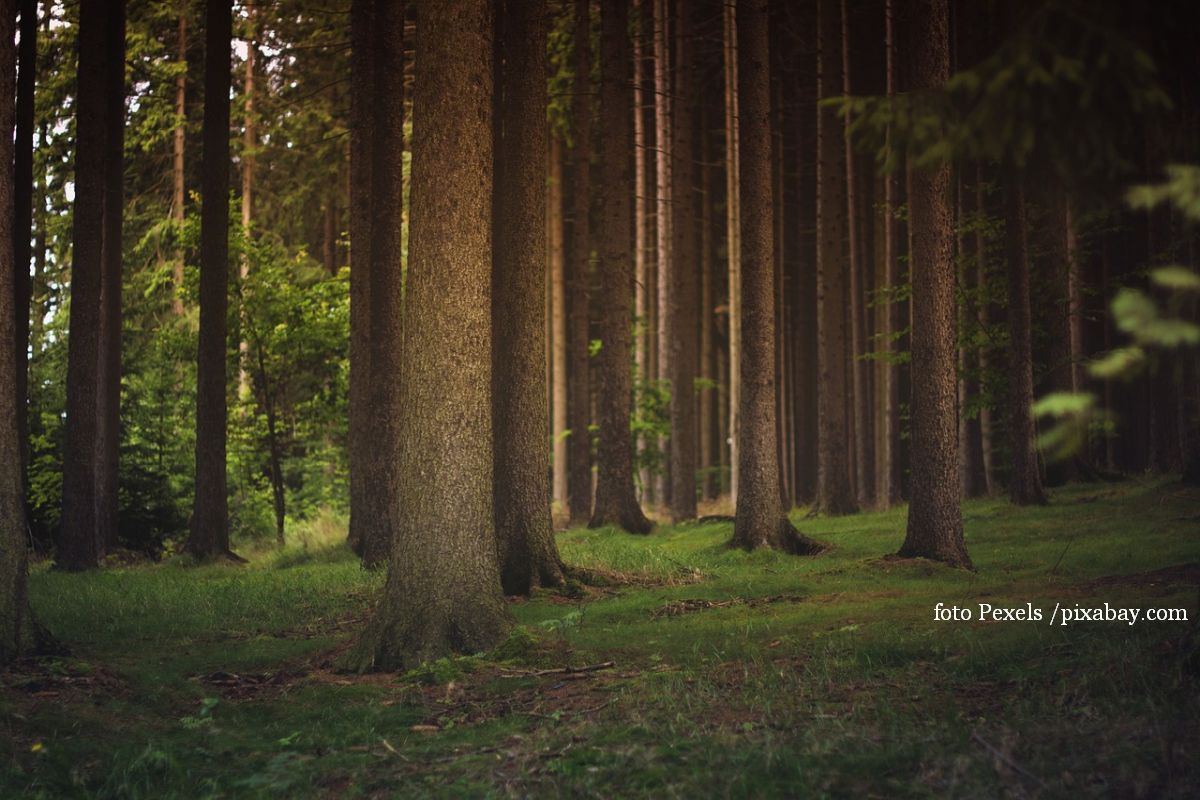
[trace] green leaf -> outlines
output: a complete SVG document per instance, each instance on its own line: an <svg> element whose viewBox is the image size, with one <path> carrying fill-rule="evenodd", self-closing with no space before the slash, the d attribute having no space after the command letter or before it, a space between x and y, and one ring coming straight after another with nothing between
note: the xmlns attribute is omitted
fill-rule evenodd
<svg viewBox="0 0 1200 800"><path fill-rule="evenodd" d="M1150 272L1152 281L1156 284L1168 289L1188 291L1200 291L1200 274L1183 266L1173 265L1155 269Z"/></svg>

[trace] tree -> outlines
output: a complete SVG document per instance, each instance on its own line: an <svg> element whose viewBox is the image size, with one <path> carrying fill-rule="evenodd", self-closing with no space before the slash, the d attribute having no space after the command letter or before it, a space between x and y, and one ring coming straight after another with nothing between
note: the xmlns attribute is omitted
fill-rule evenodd
<svg viewBox="0 0 1200 800"><path fill-rule="evenodd" d="M566 289L568 314L568 427L571 432L568 441L567 503L572 524L583 524L590 518L592 497L591 438L589 427L591 421L589 303L591 245L590 204L591 200L592 104L590 29L590 0L576 0L574 7L575 60L574 93L572 101L574 186L573 191L573 244Z"/></svg>
<svg viewBox="0 0 1200 800"><path fill-rule="evenodd" d="M728 266L729 350L728 384L729 410L727 428L729 445L730 485L731 500L736 504L738 495L739 471L740 410L741 316L740 218L738 188L739 179L738 156L738 136L739 130L737 28L735 4L727 1L723 6L723 51L726 205L726 249Z"/></svg>
<svg viewBox="0 0 1200 800"><path fill-rule="evenodd" d="M906 538L899 552L900 556L929 558L970 569L971 563L964 544L960 504L961 487L958 458L957 413L955 264L953 254L953 216L949 205L950 165L942 164L927 170L914 169L911 173L909 202L912 245L913 323L911 336L912 356L912 479ZM936 90L949 78L950 52L948 0L922 0L911 5L911 38L906 47L910 61L908 73L913 91Z"/></svg>
<svg viewBox="0 0 1200 800"><path fill-rule="evenodd" d="M501 578L505 594L528 594L536 587L562 584L563 574L553 535L549 504L546 394L544 390L545 309L546 99L546 10L544 0L501 0L496 15L495 103L496 107L493 208L492 341L493 345L494 509Z"/></svg>
<svg viewBox="0 0 1200 800"><path fill-rule="evenodd" d="M38 5L36 0L20 0L20 39L18 56L19 70L16 83L14 180L13 271L16 317L15 349L17 370L13 385L16 395L16 410L20 444L22 484L26 486L29 457L28 384L28 352L30 341L30 309L32 290L30 271L34 195L33 162L33 132L35 117L34 93L37 55Z"/></svg>
<svg viewBox="0 0 1200 800"><path fill-rule="evenodd" d="M601 217L600 267L602 278L600 304L600 350L597 360L600 437L596 494L589 528L616 524L633 533L648 533L653 527L638 505L634 489L632 440L630 425L632 396L631 371L632 278L630 197L632 193L631 134L632 95L628 30L628 0L615 0L601 8L601 84L600 99L602 136L599 182Z"/></svg>
<svg viewBox="0 0 1200 800"><path fill-rule="evenodd" d="M819 385L819 461L816 505L822 512L833 515L857 512L848 456L848 406L847 402L849 355L847 345L848 323L845 297L847 220L844 129L836 109L821 104L818 109L817 268L817 298ZM823 99L837 96L843 91L841 47L841 16L836 0L818 0L818 98Z"/></svg>
<svg viewBox="0 0 1200 800"><path fill-rule="evenodd" d="M101 427L100 375L104 217L106 178L105 160L111 156L106 139L109 127L105 122L110 108L108 97L112 84L107 63L110 56L105 24L109 4L95 0L81 0L79 8L78 81L76 121L75 200L72 240L71 297L68 347L66 445L64 452L62 521L57 566L71 571L97 568L105 555L105 540L101 538L97 473Z"/></svg>
<svg viewBox="0 0 1200 800"><path fill-rule="evenodd" d="M172 191L171 218L177 226L176 236L181 234L185 216L185 185L186 131L187 121L186 112L188 21L188 0L178 0L178 22L176 48L177 66L178 72L175 79L175 97L174 110L176 119L172 139ZM177 248L174 257L174 294L171 311L177 316L182 316L184 312L182 293L184 281L184 254L182 248Z"/></svg>
<svg viewBox="0 0 1200 800"><path fill-rule="evenodd" d="M26 592L27 556L25 510L17 410L17 394L9 389L0 394L0 664L7 664L28 648L30 633ZM14 280L15 270L13 240L14 202L14 174L10 169L0 170L0 340L6 344L0 348L0 385L16 387L18 367L15 349L9 344L16 340L17 307ZM0 5L0 164L13 164L13 144L16 55L15 34L16 0L1 0Z"/></svg>
<svg viewBox="0 0 1200 800"><path fill-rule="evenodd" d="M199 560L232 556L229 545L226 457L227 420L226 371L227 359L228 249L230 150L229 138L231 69L232 7L231 0L209 0L206 11L202 183L199 304L200 310L197 373L195 501L187 550Z"/></svg>
<svg viewBox="0 0 1200 800"><path fill-rule="evenodd" d="M695 54L695 3L676 4L675 39L676 66L671 149L671 241L669 268L671 279L671 329L663 334L669 337L671 381L669 461L670 490L668 497L672 520L676 522L695 518L697 511L696 471L697 463L697 431L695 405L696 352L698 291L697 224L695 189L695 166L694 117L698 101L696 78L699 66Z"/></svg>
<svg viewBox="0 0 1200 800"><path fill-rule="evenodd" d="M675 375L675 347L678 337L676 316L680 305L675 290L672 226L674 221L673 194L672 120L671 59L668 31L670 0L650 0L653 4L653 63L655 155L655 243L657 326L657 379L669 383ZM668 457L664 469L653 475L653 497L660 504L670 504L672 458ZM654 447L660 452L671 448L670 432L667 437L660 436ZM675 420L672 407L668 425L673 428ZM635 115L642 110L635 107Z"/></svg>
<svg viewBox="0 0 1200 800"><path fill-rule="evenodd" d="M883 432L881 438L883 467L880 474L883 481L877 494L884 505L894 505L901 501L902 473L900 454L900 393L899 366L893 361L896 350L896 339L902 328L901 302L893 299L885 308L883 344L889 357L885 361L883 371ZM899 180L894 171L884 173L884 211L883 218L884 280L889 291L894 291L900 282L901 272L899 266L899 240L895 215L899 201ZM885 0L885 52L886 96L892 99L896 93L895 36L894 0ZM892 127L889 122L885 136L885 149L890 155L893 151Z"/></svg>
<svg viewBox="0 0 1200 800"><path fill-rule="evenodd" d="M417 6L421 77L415 84L410 259L405 310L401 396L403 409L397 465L400 507L387 580L379 609L348 659L358 669L391 669L405 667L454 652L475 652L495 645L512 625L500 589L493 507L491 298L493 35L491 5L487 0L450 0Z"/></svg>
<svg viewBox="0 0 1200 800"><path fill-rule="evenodd" d="M741 214L742 301L741 420L742 446L738 449L740 480L732 545L748 549L769 547L796 554L815 555L823 550L822 546L799 533L786 518L780 503L779 464L776 443L774 265L773 241L775 208L772 194L768 11L769 0L738 0L737 7L740 196Z"/></svg>

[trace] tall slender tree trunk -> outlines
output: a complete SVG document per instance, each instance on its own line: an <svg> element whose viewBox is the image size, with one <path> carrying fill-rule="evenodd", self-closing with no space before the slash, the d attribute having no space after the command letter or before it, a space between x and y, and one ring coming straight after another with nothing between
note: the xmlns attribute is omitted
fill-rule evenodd
<svg viewBox="0 0 1200 800"><path fill-rule="evenodd" d="M716 415L720 412L714 387L717 383L716 358L713 317L715 304L713 243L712 238L712 170L710 163L709 133L705 124L707 116L706 107L702 105L699 132L699 152L700 216L698 222L700 237L699 269L700 273L700 294L699 361L703 388L699 396L699 464L702 475L702 497L707 500L714 499L719 492L719 480L716 472L721 444L717 437Z"/></svg>
<svg viewBox="0 0 1200 800"><path fill-rule="evenodd" d="M32 294L30 271L34 199L33 158L34 96L37 54L38 20L38 5L36 0L20 0L20 41L17 56L19 71L16 78L14 180L14 217L12 234L15 323L15 337L16 375L13 381L20 453L20 473L23 488L28 486L29 446L28 400L28 356L30 340L30 310Z"/></svg>
<svg viewBox="0 0 1200 800"><path fill-rule="evenodd" d="M723 3L723 43L725 96L724 111L726 186L726 217L727 229L726 246L728 270L729 348L728 386L729 414L728 429L731 501L736 507L739 484L739 469L741 350L741 286L739 168L738 40L735 2Z"/></svg>
<svg viewBox="0 0 1200 800"><path fill-rule="evenodd" d="M888 302L885 319L884 340L887 356L884 369L883 452L884 469L880 472L885 480L879 495L886 505L895 505L902 500L902 466L900 456L900 391L899 368L895 361L897 350L897 337L902 327L901 303L893 297ZM899 203L898 178L894 171L884 177L884 246L885 282L890 292L900 285L901 274L899 259L899 238L895 216ZM895 0L885 0L886 94L891 98L897 91L895 57ZM890 125L886 137L888 151L894 147Z"/></svg>
<svg viewBox="0 0 1200 800"><path fill-rule="evenodd" d="M550 513L544 373L539 356L545 349L545 307L541 300L545 287L546 121L547 18L545 0L500 0L496 15L495 106L495 175L493 196L492 397L494 436L494 509L502 587L506 594L529 594L535 587L561 585L564 575L554 539ZM555 358L556 368L562 368L565 357ZM556 379L556 407L559 383Z"/></svg>
<svg viewBox="0 0 1200 800"><path fill-rule="evenodd" d="M404 333L403 271L402 260L404 92L401 87L404 64L404 3L393 0L376 0L370 44L375 91L369 149L371 177L368 298L369 330L368 424L370 428L370 452L366 461L369 495L366 499L368 516L363 532L362 561L367 568L386 564L400 524L400 479L398 463L400 421L405 412L400 400L403 371L401 362Z"/></svg>
<svg viewBox="0 0 1200 800"><path fill-rule="evenodd" d="M589 299L591 251L590 203L591 199L592 101L590 31L590 0L575 0L574 13L576 49L573 107L574 129L573 243L569 277L567 281L568 339L568 426L571 432L568 441L568 505L571 525L585 524L590 517L592 501L591 436L589 428L591 420Z"/></svg>
<svg viewBox="0 0 1200 800"><path fill-rule="evenodd" d="M78 84L76 114L75 208L73 218L70 310L66 386L66 440L63 469L63 504L57 566L71 571L97 568L105 555L105 541L100 538L96 473L101 409L99 377L101 335L102 245L104 234L105 159L109 157L106 122L110 85L105 20L108 5L98 0L81 0L79 8Z"/></svg>
<svg viewBox="0 0 1200 800"><path fill-rule="evenodd" d="M372 156L376 68L372 52L376 8L374 0L352 0L350 16L351 33L350 188L350 368L348 394L348 455L350 508L348 542L356 554L363 555L373 517L370 507L369 463L373 450L370 415L370 304L371 260Z"/></svg>
<svg viewBox="0 0 1200 800"><path fill-rule="evenodd" d="M950 166L942 165L929 171L912 171L909 202L912 237L913 323L912 335L912 481L906 538L900 549L900 556L929 558L967 569L972 566L964 544L960 500L961 496L957 438L956 315L953 215L949 204ZM906 47L910 59L908 72L914 91L936 91L950 76L949 0L921 0L910 7L914 18L909 21L913 38Z"/></svg>
<svg viewBox="0 0 1200 800"><path fill-rule="evenodd" d="M229 143L231 70L232 4L229 0L209 0L206 12L204 121L203 125L199 348L198 353L196 429L196 480L192 527L187 548L198 560L229 555L226 460L227 406L226 390L228 282Z"/></svg>
<svg viewBox="0 0 1200 800"><path fill-rule="evenodd" d="M0 384L7 388L0 395L0 665L9 663L29 648L31 629L29 622L26 584L27 566L26 519L21 468L21 447L18 428L18 397L11 387L17 386L19 366L14 348L6 343L14 342L17 332L16 296L14 277L18 269L13 247L14 235L18 226L14 226L14 172L6 168L0 172L0 340L7 344L0 348ZM0 164L11 165L14 159L13 139L16 87L15 0L0 0ZM22 71L29 68L29 62L23 62ZM21 11L27 14L29 3ZM22 40L27 29L22 26Z"/></svg>
<svg viewBox="0 0 1200 800"><path fill-rule="evenodd" d="M634 359L638 385L647 387L654 377L652 366L656 361L654 354L654 310L650 307L655 296L651 282L653 274L649 253L652 224L651 215L657 212L646 202L652 190L648 191L648 184L654 185L648 163L649 139L646 122L646 92L644 81L646 63L644 42L647 24L644 0L634 0L633 7L638 26L632 40L633 55L634 127L634 265L634 300L635 316L640 323L634 343ZM641 502L646 503L654 496L650 469L643 463L639 469L638 480ZM645 449L649 443L641 434L635 441L635 454Z"/></svg>
<svg viewBox="0 0 1200 800"><path fill-rule="evenodd" d="M400 480L399 519L385 589L378 611L347 661L358 669L398 669L454 653L477 652L502 640L512 622L501 595L493 505L492 369L491 317L493 145L493 14L489 0L446 0L417 6L421 79L414 84L414 113L420 128L439 135L413 135L410 258L405 302L401 432L397 469ZM540 348L530 355L540 363ZM541 291L531 301L541 304Z"/></svg>
<svg viewBox="0 0 1200 800"><path fill-rule="evenodd" d="M123 250L122 246L125 106L124 91L125 63L125 2L110 4L106 19L108 52L106 63L106 145L102 256L101 314L98 377L98 459L96 475L98 505L97 516L98 534L106 551L117 547L119 510L118 495L122 305L121 301Z"/></svg>
<svg viewBox="0 0 1200 800"><path fill-rule="evenodd" d="M671 484L668 500L673 521L695 519L697 511L696 473L697 463L697 433L695 403L698 286L695 184L695 116L698 96L695 78L699 69L694 55L695 17L694 3L680 2L676 4L674 47L676 63L671 146L671 235L670 260L672 311L668 348L671 352L671 422L669 472Z"/></svg>
<svg viewBox="0 0 1200 800"><path fill-rule="evenodd" d="M982 434L979 413L972 416L965 413L967 405L980 394L979 368L978 370L979 348L964 345L959 348L959 377L958 386L959 442L962 490L965 497L979 497L987 494L987 478L983 457ZM977 262L983 255L972 247L973 239L964 233L969 211L966 199L974 194L968 191L961 172L956 179L957 211L957 251L961 265L959 278L965 290L976 292L979 288ZM973 312L978 316L976 304L972 301L963 304L961 317L965 321Z"/></svg>
<svg viewBox="0 0 1200 800"><path fill-rule="evenodd" d="M565 508L568 498L568 363L566 275L568 255L564 221L565 193L563 182L565 151L561 137L552 133L547 139L549 181L545 196L540 204L542 214L543 244L540 250L548 267L549 280L544 282L548 288L549 308L545 327L549 332L548 344L550 361L549 369L550 405L552 468L551 498Z"/></svg>
<svg viewBox="0 0 1200 800"><path fill-rule="evenodd" d="M991 405L984 405L979 412L979 431L985 494L991 494L995 488L994 467L994 415ZM982 225L977 225L974 233L975 269L975 286L984 287L988 282L987 236ZM974 173L975 179L974 193L976 213L983 215L987 210L982 164L976 161ZM985 346L978 349L977 356L980 376L988 375L991 362L989 349ZM991 303L983 300L978 310L978 323L986 327L991 325L993 314Z"/></svg>
<svg viewBox="0 0 1200 800"><path fill-rule="evenodd" d="M614 0L601 8L601 81L600 104L603 129L598 190L602 202L600 256L602 287L600 318L601 346L598 359L599 389L598 401L600 433L596 495L589 527L618 525L634 533L648 533L653 526L639 508L634 488L632 435L630 429L632 390L631 384L632 262L630 248L632 241L630 197L632 193L632 101L630 44L628 37L628 0Z"/></svg>
<svg viewBox="0 0 1200 800"><path fill-rule="evenodd" d="M671 396L675 397L675 387L669 383L674 375L674 344L676 336L678 302L674 292L674 260L672 256L673 194L672 120L671 53L669 31L670 0L653 0L653 28L656 170L655 196L656 206L655 214L657 281L657 377L670 385ZM656 502L664 506L670 506L671 473L671 434L657 441L657 448L665 457L662 463L663 469L654 477ZM674 428L673 412L669 425Z"/></svg>
<svg viewBox="0 0 1200 800"><path fill-rule="evenodd" d="M186 196L185 189L186 92L187 80L188 0L180 0L178 5L177 64L179 71L175 81L175 101L174 110L176 121L173 132L172 193L171 218L175 224L175 237L181 237L184 220ZM173 314L181 317L184 313L182 292L184 280L184 254L181 246L177 246L174 256L173 276L174 280L172 306Z"/></svg>
<svg viewBox="0 0 1200 800"><path fill-rule="evenodd" d="M847 371L850 365L847 343L849 324L845 280L848 268L845 249L847 238L847 216L844 127L835 109L821 106L818 111L817 282L817 307L819 382L819 452L817 508L824 513L834 515L857 512L850 469ZM837 96L843 92L841 45L841 16L837 0L818 0L819 66L819 99Z"/></svg>
<svg viewBox="0 0 1200 800"><path fill-rule="evenodd" d="M780 501L775 385L775 333L774 205L772 187L772 155L768 0L737 0L737 11L740 195L745 213L741 215L743 317L742 321L741 398L743 446L739 448L740 478L732 545L747 549L768 547L795 554L814 555L824 548L803 536L789 523Z"/></svg>
<svg viewBox="0 0 1200 800"><path fill-rule="evenodd" d="M249 242L253 218L253 196L257 141L256 107L257 25L257 7L253 0L247 0L245 5L247 33L243 88L244 110L241 162L241 224L244 238ZM238 398L244 403L249 400L251 390L248 366L249 358L249 343L244 331L248 324L244 318L240 326L243 330L239 344ZM249 254L243 251L239 260L239 281L245 284L249 273Z"/></svg>
<svg viewBox="0 0 1200 800"><path fill-rule="evenodd" d="M1032 416L1033 392L1033 367L1030 296L1030 279L1027 246L1023 176L1020 171L1012 170L1005 188L1005 237L1006 241L1009 344L1009 392L1007 401L1010 460L1009 493L1012 502L1019 505L1041 504L1046 503L1035 444L1035 430Z"/></svg>

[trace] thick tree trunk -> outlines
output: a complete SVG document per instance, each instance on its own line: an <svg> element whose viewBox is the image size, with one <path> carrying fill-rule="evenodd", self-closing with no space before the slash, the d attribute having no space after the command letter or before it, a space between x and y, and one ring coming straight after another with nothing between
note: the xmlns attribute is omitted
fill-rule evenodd
<svg viewBox="0 0 1200 800"><path fill-rule="evenodd" d="M674 37L676 66L673 109L671 157L671 235L670 260L672 311L670 330L664 328L663 335L669 339L671 381L669 466L670 490L668 498L672 521L695 519L697 511L696 487L697 445L695 401L698 289L696 231L694 120L698 98L695 80L698 68L694 54L695 7L693 3L681 2L676 4L675 33Z"/></svg>
<svg viewBox="0 0 1200 800"><path fill-rule="evenodd" d="M847 238L847 212L845 172L845 145L843 124L835 109L822 106L818 108L817 285L817 306L819 382L819 459L816 507L822 512L833 516L857 511L850 470L847 372L850 367L848 344L849 325L845 281L848 268L845 250ZM841 17L837 0L820 0L818 5L819 67L819 99L837 96L843 92L841 45Z"/></svg>
<svg viewBox="0 0 1200 800"><path fill-rule="evenodd" d="M454 653L469 653L487 649L501 640L512 623L500 591L493 509L491 315L493 145L493 18L488 0L446 0L417 6L421 78L415 85L414 109L419 109L421 127L440 134L413 136L410 257L404 325L401 442L397 466L400 483L399 519L385 589L378 611L348 660L357 669L399 669Z"/></svg>
<svg viewBox="0 0 1200 800"><path fill-rule="evenodd" d="M97 568L105 555L104 541L99 537L98 503L96 474L99 426L99 367L101 324L102 245L104 229L105 160L110 155L106 144L109 81L105 35L106 4L97 0L81 0L79 10L79 55L76 127L75 203L72 238L71 290L66 387L66 442L63 469L63 504L57 566L71 571Z"/></svg>
<svg viewBox="0 0 1200 800"><path fill-rule="evenodd" d="M913 324L912 335L912 479L906 538L899 551L900 556L929 558L960 567L972 567L964 544L960 500L961 494L957 444L956 333L955 264L953 254L953 215L949 205L950 167L944 164L930 171L912 171L909 203L912 236ZM930 91L942 86L949 77L949 0L921 0L912 6L909 76L915 91Z"/></svg>
<svg viewBox="0 0 1200 800"><path fill-rule="evenodd" d="M736 507L739 484L739 456L740 422L741 302L740 225L738 142L739 136L737 22L734 2L723 3L723 43L725 96L724 111L726 187L726 216L727 230L726 247L728 266L729 349L728 386L729 408L727 435L729 444L730 486L731 501Z"/></svg>
<svg viewBox="0 0 1200 800"><path fill-rule="evenodd" d="M772 196L768 0L739 0L737 7L738 86L740 130L740 195L745 213L741 217L743 315L741 375L742 445L739 449L740 477L732 545L747 549L767 547L809 556L821 552L822 546L800 534L788 520L780 503L779 469L776 436L775 359L774 201Z"/></svg>
<svg viewBox="0 0 1200 800"><path fill-rule="evenodd" d="M192 528L186 548L199 560L228 555L229 539L226 482L227 401L226 392L228 280L229 142L231 68L232 4L227 0L210 0L206 11L204 121L203 125L199 348L198 353L196 431L196 481Z"/></svg>
<svg viewBox="0 0 1200 800"><path fill-rule="evenodd" d="M545 305L541 301L545 288L546 126L546 44L547 26L545 0L501 0L496 15L496 66L495 174L493 200L492 342L493 346L494 508L501 580L505 594L528 594L537 587L561 585L564 575L555 543L550 515L544 369L540 359L545 347Z"/></svg>
<svg viewBox="0 0 1200 800"><path fill-rule="evenodd" d="M631 379L632 263L630 248L632 239L630 198L632 193L632 97L627 0L614 0L601 8L601 79L600 104L603 129L599 189L602 206L600 256L602 282L600 334L601 346L597 361L599 380L598 400L600 433L596 495L589 527L618 525L634 533L648 533L653 526L639 508L634 488L632 436L630 430L632 395Z"/></svg>
<svg viewBox="0 0 1200 800"><path fill-rule="evenodd" d="M33 156L34 96L37 52L38 22L38 5L36 0L20 0L20 40L18 57L19 69L16 80L14 181L14 216L12 236L15 321L15 336L16 374L13 384L15 391L22 487L28 487L29 445L28 400L28 357L30 338L30 308L32 297L32 284L30 275L31 243L33 232Z"/></svg>
<svg viewBox="0 0 1200 800"><path fill-rule="evenodd" d="M7 387L0 395L0 665L7 664L28 649L31 633L26 588L27 563L26 521L21 468L21 448L18 430L18 397L12 389L17 383L19 365L13 346L0 347L0 385ZM0 342L13 343L17 332L16 295L14 281L17 265L13 250L14 223L14 173L6 168L0 175ZM0 0L0 164L13 164L14 99L16 92L15 0ZM28 68L28 62L23 62L22 71ZM28 12L27 3L21 10Z"/></svg>
<svg viewBox="0 0 1200 800"><path fill-rule="evenodd" d="M589 302L591 245L590 204L591 199L592 101L589 0L575 0L576 51L575 91L573 100L574 132L573 243L569 277L567 281L568 339L568 426L571 432L568 441L568 505L571 525L584 525L590 517L592 498L591 438L589 427L591 419Z"/></svg>
<svg viewBox="0 0 1200 800"><path fill-rule="evenodd" d="M185 192L186 91L187 81L188 0L179 0L177 41L177 62L179 70L175 83L175 102L174 109L176 120L173 133L172 186L171 217L176 226L175 236L181 238L186 197ZM184 280L184 255L182 247L177 247L174 255L172 312L178 317L184 314L182 292Z"/></svg>
<svg viewBox="0 0 1200 800"><path fill-rule="evenodd" d="M98 535L106 551L117 547L119 510L118 489L121 361L122 304L121 300L123 252L122 242L124 165L123 158L125 115L124 81L125 73L125 23L124 2L110 4L106 19L108 52L106 62L106 147L102 255L101 313L98 376L98 424L96 481L98 504L97 517Z"/></svg>
<svg viewBox="0 0 1200 800"><path fill-rule="evenodd" d="M362 530L362 563L369 568L387 563L400 522L400 480L397 463L400 421L405 412L400 403L404 309L403 296L402 241L404 92L395 88L401 85L404 65L404 4L395 0L375 0L370 50L376 90L372 103L373 123L370 130L370 262L368 283L369 329L368 424L370 428L370 452L366 462L369 493L367 500L368 517Z"/></svg>
<svg viewBox="0 0 1200 800"><path fill-rule="evenodd" d="M1035 432L1032 414L1033 394L1033 367L1029 270L1023 180L1022 174L1014 169L1005 188L1005 237L1006 241L1009 344L1009 364L1008 425L1011 468L1009 478L1009 494L1012 502L1019 505L1041 504L1046 503L1035 444Z"/></svg>

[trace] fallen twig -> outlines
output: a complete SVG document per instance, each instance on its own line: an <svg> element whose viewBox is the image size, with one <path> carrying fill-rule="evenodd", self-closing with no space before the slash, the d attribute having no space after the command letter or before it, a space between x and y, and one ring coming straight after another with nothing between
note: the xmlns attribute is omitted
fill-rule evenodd
<svg viewBox="0 0 1200 800"><path fill-rule="evenodd" d="M505 677L540 677L548 675L564 675L594 672L615 667L614 660L600 663L578 667L569 667L535 670L513 670L505 671Z"/></svg>

